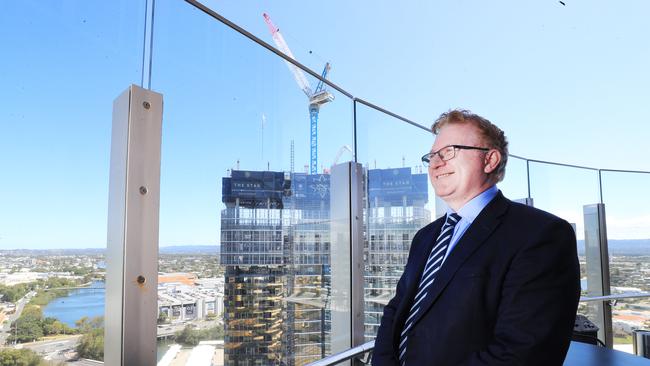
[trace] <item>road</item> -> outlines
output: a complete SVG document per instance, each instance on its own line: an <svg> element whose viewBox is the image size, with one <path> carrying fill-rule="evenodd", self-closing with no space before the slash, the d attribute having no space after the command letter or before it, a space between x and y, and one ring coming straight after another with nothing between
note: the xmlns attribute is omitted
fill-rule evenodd
<svg viewBox="0 0 650 366"><path fill-rule="evenodd" d="M66 354L74 350L81 335L71 335L58 337L50 340L19 344L13 347L18 348L26 348L34 351L47 360L57 362L63 362L67 360ZM222 323L220 320L195 320L184 323L180 323L159 325L157 328L158 337L162 338L173 335L177 332L181 331L185 326L189 324L195 329L206 329ZM35 292L30 292L16 303L16 312L8 317L8 321L0 328L0 349L4 344L6 339L10 334L10 324L18 318L22 312L25 306L35 294Z"/></svg>
<svg viewBox="0 0 650 366"><path fill-rule="evenodd" d="M70 336L57 337L57 339L27 343L18 345L14 348L23 348L32 350L42 356L46 360L59 361L63 361L67 358L64 355L67 351L73 351L81 335L68 335Z"/></svg>
<svg viewBox="0 0 650 366"><path fill-rule="evenodd" d="M17 319L21 314L25 306L33 296L35 296L36 292L32 291L16 302L16 312L8 317L8 321L2 324L0 331L0 345L4 345L7 337L9 336L10 327L11 323Z"/></svg>

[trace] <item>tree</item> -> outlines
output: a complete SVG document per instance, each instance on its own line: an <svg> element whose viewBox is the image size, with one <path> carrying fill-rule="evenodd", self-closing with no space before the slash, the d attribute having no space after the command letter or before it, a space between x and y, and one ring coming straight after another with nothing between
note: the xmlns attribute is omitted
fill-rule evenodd
<svg viewBox="0 0 650 366"><path fill-rule="evenodd" d="M158 324L163 324L168 322L168 316L167 312L163 311L161 311L158 316L157 323Z"/></svg>
<svg viewBox="0 0 650 366"><path fill-rule="evenodd" d="M66 324L59 321L57 318L48 317L43 320L43 333L46 335L69 334L73 334L75 331Z"/></svg>
<svg viewBox="0 0 650 366"><path fill-rule="evenodd" d="M30 350L26 349L10 349L0 349L0 366L45 366L46 364L36 353Z"/></svg>
<svg viewBox="0 0 650 366"><path fill-rule="evenodd" d="M7 339L8 343L16 342L21 343L28 342L32 342L44 336L43 332L42 325L39 320L31 318L26 318L20 317L18 320L13 322L11 326L11 335Z"/></svg>
<svg viewBox="0 0 650 366"><path fill-rule="evenodd" d="M104 357L104 329L103 327L104 317L97 317L90 319L88 317L84 317L76 322L77 327L80 333L83 333L76 348L77 352L80 357L94 360L103 361Z"/></svg>
<svg viewBox="0 0 650 366"><path fill-rule="evenodd" d="M38 320L42 319L43 315L42 309L38 306L33 305L29 305L24 308L22 313L21 314L21 318L29 318L38 319Z"/></svg>
<svg viewBox="0 0 650 366"><path fill-rule="evenodd" d="M192 329L190 325L186 325L182 331L176 333L176 341L183 344L190 346L194 346L198 345L199 341L200 341L199 332L193 329Z"/></svg>
<svg viewBox="0 0 650 366"><path fill-rule="evenodd" d="M219 340L224 338L224 332L223 325L219 325L206 329L201 330L193 329L190 325L186 325L182 331L176 333L176 342L180 343L185 345L192 346L198 345L201 340Z"/></svg>
<svg viewBox="0 0 650 366"><path fill-rule="evenodd" d="M94 329L103 328L104 324L104 320L103 316L96 317L92 318L88 318L86 315L75 322L77 328L79 333L89 333Z"/></svg>
<svg viewBox="0 0 650 366"><path fill-rule="evenodd" d="M39 306L26 306L18 319L11 323L10 335L7 339L8 343L17 342L21 343L34 341L44 336L43 328L42 311Z"/></svg>
<svg viewBox="0 0 650 366"><path fill-rule="evenodd" d="M201 338L212 340L220 340L224 339L224 329L223 325L217 325L215 326L210 328L205 331L205 336Z"/></svg>
<svg viewBox="0 0 650 366"><path fill-rule="evenodd" d="M86 315L75 322L75 325L79 332L80 333L85 333L89 331L90 330L89 319Z"/></svg>
<svg viewBox="0 0 650 366"><path fill-rule="evenodd" d="M84 334L80 339L76 349L79 356L80 357L100 361L104 360L104 328L99 328L97 329L93 329L89 332Z"/></svg>
<svg viewBox="0 0 650 366"><path fill-rule="evenodd" d="M48 317L42 320L42 327L44 335L48 335L59 334L56 332L57 328L54 324L56 322L56 318Z"/></svg>
<svg viewBox="0 0 650 366"><path fill-rule="evenodd" d="M33 290L35 287L35 283L22 283L24 284L19 284L11 286L0 285L0 301L5 301L15 303L21 298L25 296L28 292Z"/></svg>

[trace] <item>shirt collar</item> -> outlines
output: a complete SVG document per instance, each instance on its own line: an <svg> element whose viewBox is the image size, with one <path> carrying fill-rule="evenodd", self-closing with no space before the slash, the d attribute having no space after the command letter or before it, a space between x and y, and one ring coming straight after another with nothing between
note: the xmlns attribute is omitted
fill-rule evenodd
<svg viewBox="0 0 650 366"><path fill-rule="evenodd" d="M458 210L457 214L460 215L463 220L467 220L471 224L474 220L493 198L498 194L498 190L495 184L489 188L468 202L462 207ZM447 208L447 215L455 212L451 208Z"/></svg>

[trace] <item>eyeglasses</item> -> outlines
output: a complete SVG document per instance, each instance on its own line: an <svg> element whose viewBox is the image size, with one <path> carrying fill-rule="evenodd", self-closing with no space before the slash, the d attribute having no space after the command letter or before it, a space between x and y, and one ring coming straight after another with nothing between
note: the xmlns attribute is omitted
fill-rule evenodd
<svg viewBox="0 0 650 366"><path fill-rule="evenodd" d="M486 148L470 146L460 145L449 145L442 148L437 151L425 154L421 159L424 166L429 167L432 160L436 155L442 161L447 161L453 159L456 155L456 150L477 150L486 152L491 149Z"/></svg>

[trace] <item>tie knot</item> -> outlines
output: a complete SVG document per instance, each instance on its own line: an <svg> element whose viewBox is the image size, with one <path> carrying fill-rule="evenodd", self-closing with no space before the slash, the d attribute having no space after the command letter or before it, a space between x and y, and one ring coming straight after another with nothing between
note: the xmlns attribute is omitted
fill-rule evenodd
<svg viewBox="0 0 650 366"><path fill-rule="evenodd" d="M453 214L448 214L447 217L445 225L451 226L455 226L461 218L457 213L451 213Z"/></svg>

